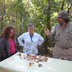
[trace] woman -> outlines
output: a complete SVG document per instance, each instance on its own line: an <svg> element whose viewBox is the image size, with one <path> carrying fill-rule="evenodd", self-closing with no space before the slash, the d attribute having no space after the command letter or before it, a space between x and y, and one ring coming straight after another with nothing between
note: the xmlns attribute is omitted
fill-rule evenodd
<svg viewBox="0 0 72 72"><path fill-rule="evenodd" d="M34 32L34 27L33 23L29 23L27 26L28 28L28 32L25 33L18 37L18 41L21 47L22 45L23 49L23 52L27 54L38 54L38 52L37 47L43 43L44 39L40 34ZM24 43L21 41L24 40Z"/></svg>
<svg viewBox="0 0 72 72"><path fill-rule="evenodd" d="M13 27L11 26L7 26L2 32L1 36L0 37L1 37L0 42L0 51L1 61L7 58L16 53L16 42L14 36L15 38L15 31Z"/></svg>

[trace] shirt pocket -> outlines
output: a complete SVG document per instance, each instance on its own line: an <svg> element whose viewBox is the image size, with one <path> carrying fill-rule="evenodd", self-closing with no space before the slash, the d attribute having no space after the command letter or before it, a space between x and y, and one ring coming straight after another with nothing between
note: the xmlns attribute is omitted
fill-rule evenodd
<svg viewBox="0 0 72 72"><path fill-rule="evenodd" d="M57 33L54 37L55 42L56 41L59 41L60 39L60 33Z"/></svg>
<svg viewBox="0 0 72 72"><path fill-rule="evenodd" d="M66 39L71 40L72 38L72 30L68 31L67 32Z"/></svg>

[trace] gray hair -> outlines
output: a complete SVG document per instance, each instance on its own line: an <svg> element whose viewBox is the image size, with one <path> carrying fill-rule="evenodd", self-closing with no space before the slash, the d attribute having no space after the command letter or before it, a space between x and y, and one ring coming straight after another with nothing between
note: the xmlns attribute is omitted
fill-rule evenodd
<svg viewBox="0 0 72 72"><path fill-rule="evenodd" d="M29 23L27 26L27 28L30 27L34 27L34 24L33 23Z"/></svg>

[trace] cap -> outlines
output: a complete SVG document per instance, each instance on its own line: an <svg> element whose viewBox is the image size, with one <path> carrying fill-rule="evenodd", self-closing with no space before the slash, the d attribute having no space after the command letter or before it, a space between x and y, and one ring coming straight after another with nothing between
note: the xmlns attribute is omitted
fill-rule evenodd
<svg viewBox="0 0 72 72"><path fill-rule="evenodd" d="M68 13L65 11L63 10L59 12L57 17L63 17L68 16Z"/></svg>

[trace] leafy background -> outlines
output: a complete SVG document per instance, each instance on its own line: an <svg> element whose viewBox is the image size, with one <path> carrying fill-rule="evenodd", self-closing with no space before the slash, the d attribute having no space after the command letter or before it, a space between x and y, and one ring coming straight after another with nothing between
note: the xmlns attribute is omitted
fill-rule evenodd
<svg viewBox="0 0 72 72"><path fill-rule="evenodd" d="M70 17L70 21L72 21L72 0L0 0L0 34L5 27L10 25L14 27L16 32L16 37L15 35L17 43L17 47L18 51L22 51L22 47L19 46L17 38L23 33L27 32L27 24L30 23L34 23L35 27L35 32L36 32L43 36L44 37L44 41L42 45L38 47L39 53L39 54L48 56L52 57L52 49L54 45L54 42L49 40L46 36L44 32L44 29L49 28L51 30L53 26L57 23L57 17L56 17L59 11L63 10L67 11Z"/></svg>

